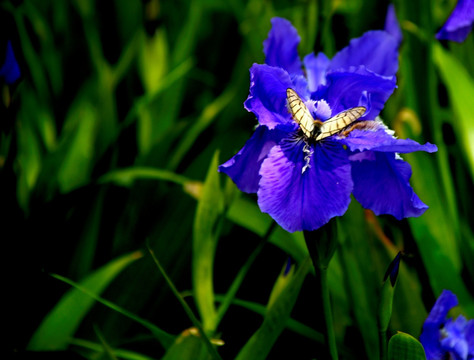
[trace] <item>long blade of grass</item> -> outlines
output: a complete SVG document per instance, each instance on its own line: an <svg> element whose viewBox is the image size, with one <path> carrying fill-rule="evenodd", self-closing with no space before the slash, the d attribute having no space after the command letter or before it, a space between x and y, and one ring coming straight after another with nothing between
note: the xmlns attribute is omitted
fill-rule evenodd
<svg viewBox="0 0 474 360"><path fill-rule="evenodd" d="M51 276L72 286L77 290L87 295L92 299L129 318L135 321L143 326L152 332L156 336L158 340L165 349L169 347L174 340L174 336L164 331L153 324L143 319L128 311L109 301L102 298L95 293L83 286L74 282L71 280L56 274L51 274ZM69 304L64 308L70 311L73 306ZM56 332L50 336L57 336ZM67 338L68 339L64 341L69 341L69 334ZM36 349L36 347L32 347L31 349ZM64 316L62 320L64 322Z"/></svg>
<svg viewBox="0 0 474 360"><path fill-rule="evenodd" d="M153 358L131 351L123 349L112 349L112 353L117 357L127 360L154 360ZM91 350L97 353L101 353L103 350L103 346L100 344L85 340L76 338L74 338L69 342L73 345L86 349Z"/></svg>
<svg viewBox="0 0 474 360"><path fill-rule="evenodd" d="M182 159L192 146L198 137L216 118L219 113L234 99L237 89L231 84L226 90L211 103L205 107L198 119L191 126L187 132L180 141L169 162L169 168L174 169L177 167Z"/></svg>
<svg viewBox="0 0 474 360"><path fill-rule="evenodd" d="M135 252L116 259L92 274L80 283L76 283L62 276L55 274L51 274L51 276L68 284L75 288L67 292L53 309L45 318L33 336L28 346L29 350L39 351L44 350L61 350L66 348L82 320L94 304L96 300L113 309L141 323L150 329L162 339L165 344L171 342L173 337L149 323L137 318L135 315L129 313L108 301L102 299L99 295L122 270L132 262L143 256L140 252Z"/></svg>
<svg viewBox="0 0 474 360"><path fill-rule="evenodd" d="M120 169L113 170L105 174L98 179L98 183L102 184L112 182L118 185L128 187L132 185L135 180L146 179L169 181L183 186L192 181L187 178L171 171L148 167L129 167Z"/></svg>
<svg viewBox="0 0 474 360"><path fill-rule="evenodd" d="M301 264L291 280L267 310L262 324L237 355L236 360L248 360L265 359L273 346L278 337L284 329L290 317L291 312L298 296L302 284L311 266L311 261L308 256Z"/></svg>
<svg viewBox="0 0 474 360"><path fill-rule="evenodd" d="M134 104L127 114L124 121L121 125L121 129L125 128L134 122L140 110L145 107L157 100L158 96L165 90L176 82L184 77L192 68L194 64L193 60L190 57L182 62L171 71L164 77L160 83L152 93L147 93L135 100Z"/></svg>
<svg viewBox="0 0 474 360"><path fill-rule="evenodd" d="M458 62L454 56L442 48L440 44L435 43L433 47L433 58L443 80L447 87L450 100L452 103L457 120L451 122L456 132L456 136L460 139L468 162L472 177L474 177L474 108L472 105L472 94L474 94L474 81L464 67Z"/></svg>
<svg viewBox="0 0 474 360"><path fill-rule="evenodd" d="M192 271L193 289L197 306L203 323L203 327L206 332L211 332L215 330L217 314L214 302L213 273L214 256L219 234L219 224L224 208L223 194L220 186L219 175L217 171L218 163L218 152L216 152L211 162L201 194L198 204L193 229L193 246Z"/></svg>
<svg viewBox="0 0 474 360"><path fill-rule="evenodd" d="M199 321L196 317L191 309L168 276L161 264L158 260L153 251L149 246L148 249L157 267L175 296L183 308L189 318L193 324L198 330L207 348L210 355L215 359L221 360L221 358L217 351L212 344Z"/></svg>
<svg viewBox="0 0 474 360"><path fill-rule="evenodd" d="M221 304L218 310L217 315L216 326L219 324L228 309L235 297L235 296L247 273L253 263L262 250L276 226L276 222L273 222L265 235L261 240L257 246L247 259L245 263L240 269L237 275L232 283Z"/></svg>

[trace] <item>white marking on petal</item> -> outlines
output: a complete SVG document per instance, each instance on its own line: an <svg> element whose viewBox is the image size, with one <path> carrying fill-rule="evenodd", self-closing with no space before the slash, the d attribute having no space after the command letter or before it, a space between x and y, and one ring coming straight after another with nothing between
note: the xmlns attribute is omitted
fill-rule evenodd
<svg viewBox="0 0 474 360"><path fill-rule="evenodd" d="M305 164L302 169L302 173L303 175L306 170L306 169L311 167L310 163L311 159L311 157L313 154L313 150L309 144L305 142L305 144L303 148L303 152L307 155L304 156Z"/></svg>

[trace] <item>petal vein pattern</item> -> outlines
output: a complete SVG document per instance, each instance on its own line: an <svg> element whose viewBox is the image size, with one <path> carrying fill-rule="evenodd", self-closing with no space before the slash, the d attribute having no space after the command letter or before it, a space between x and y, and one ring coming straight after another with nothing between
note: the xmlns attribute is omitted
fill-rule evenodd
<svg viewBox="0 0 474 360"><path fill-rule="evenodd" d="M304 165L304 142L297 143L285 143L274 147L264 161L260 170L261 179L259 183L258 200L261 210L271 215L286 231L293 232L299 230L314 230L327 223L332 217L344 214L350 202L350 195L353 185L350 173L350 164L346 154L342 147L337 145L329 146L314 145L309 167L302 175L302 169Z"/></svg>

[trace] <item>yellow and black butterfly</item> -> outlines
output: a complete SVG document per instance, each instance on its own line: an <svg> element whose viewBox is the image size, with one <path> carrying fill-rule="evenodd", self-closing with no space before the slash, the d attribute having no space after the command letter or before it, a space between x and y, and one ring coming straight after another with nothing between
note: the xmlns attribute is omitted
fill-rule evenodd
<svg viewBox="0 0 474 360"><path fill-rule="evenodd" d="M365 112L366 108L361 106L348 109L343 111L323 122L319 120L315 120L304 103L294 90L288 87L287 92L287 102L294 121L298 123L302 132L308 140L318 141L340 132L347 128L362 116ZM353 125L350 129L343 132L344 137L355 128L363 128L360 126L355 126L368 122L364 121Z"/></svg>

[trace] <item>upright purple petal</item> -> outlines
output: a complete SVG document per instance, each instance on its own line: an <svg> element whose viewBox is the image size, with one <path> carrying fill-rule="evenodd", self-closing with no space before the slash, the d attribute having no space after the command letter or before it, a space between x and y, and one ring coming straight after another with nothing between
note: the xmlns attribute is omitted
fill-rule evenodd
<svg viewBox="0 0 474 360"><path fill-rule="evenodd" d="M258 189L258 183L260 179L259 171L262 163L272 147L279 143L282 137L286 136L287 132L278 128L274 130L270 130L265 126L258 126L254 133L241 150L236 155L226 162L219 166L219 171L225 173L231 178L241 191L249 193L256 193Z"/></svg>
<svg viewBox="0 0 474 360"><path fill-rule="evenodd" d="M442 350L451 354L454 355L454 359L459 360L466 360L468 357L469 347L465 337L465 328L467 324L467 320L464 316L460 315L456 320L451 319L447 320L444 326L443 333L444 337L440 341Z"/></svg>
<svg viewBox="0 0 474 360"><path fill-rule="evenodd" d="M370 101L371 107L366 112L362 119L375 119L383 108L386 101L390 96L396 87L396 81L395 77L382 77L362 67L357 68L352 71L344 72L333 72L327 75L327 85L321 88L316 92L311 95L314 100L325 99L330 105L333 114L335 114L352 107L359 106L361 99L370 96Z"/></svg>
<svg viewBox="0 0 474 360"><path fill-rule="evenodd" d="M269 214L281 227L290 232L305 230L314 230L325 224L333 217L344 215L350 202L350 194L353 186L350 174L350 165L345 152L342 147L326 146L318 145L314 146L309 168L302 174L302 169L305 163L303 149L304 142L292 143L287 142L273 147L262 165L260 172L261 177L258 193L258 201L261 211Z"/></svg>
<svg viewBox="0 0 474 360"><path fill-rule="evenodd" d="M427 360L435 360L443 358L443 353L440 342L440 329L446 320L446 317L450 309L458 304L456 296L450 290L444 290L441 294L434 305L423 326L423 330L420 336L420 341L424 348Z"/></svg>
<svg viewBox="0 0 474 360"><path fill-rule="evenodd" d="M398 69L398 50L399 44L397 39L393 36L385 31L378 30L376 31L369 31L358 38L351 40L349 45L337 53L331 61L328 71L339 71L343 70L347 71L351 67L358 67L362 65L374 73L385 76L391 76L395 75Z"/></svg>
<svg viewBox="0 0 474 360"><path fill-rule="evenodd" d="M288 73L283 69L266 65L254 64L250 70L251 78L250 93L244 104L245 108L255 114L260 124L272 129L281 124L293 123L293 121L287 107L286 94L286 89L293 86L292 82Z"/></svg>
<svg viewBox="0 0 474 360"><path fill-rule="evenodd" d="M265 63L268 65L282 68L292 75L303 75L300 59L297 50L300 38L296 30L288 20L276 17L271 19L272 27L268 35L268 37L264 42Z"/></svg>
<svg viewBox="0 0 474 360"><path fill-rule="evenodd" d="M389 4L387 11L385 24L385 28L384 30L388 33L393 36L397 43L400 44L403 38L402 32L397 18L396 15L395 8L393 4Z"/></svg>
<svg viewBox="0 0 474 360"><path fill-rule="evenodd" d="M8 41L6 51L4 64L0 67L0 77L4 77L6 83L11 84L15 82L20 76L20 69L15 57L12 46L10 41Z"/></svg>
<svg viewBox="0 0 474 360"><path fill-rule="evenodd" d="M320 85L326 85L326 73L330 63L330 61L324 53L320 52L316 57L313 53L308 54L304 59L304 63L306 71L306 75L308 80L308 85L309 91L313 92L317 90Z"/></svg>
<svg viewBox="0 0 474 360"><path fill-rule="evenodd" d="M450 16L446 22L436 35L437 40L449 40L459 42L463 42L467 37L471 31L473 26L474 20L474 0L458 0L457 4Z"/></svg>
<svg viewBox="0 0 474 360"><path fill-rule="evenodd" d="M406 217L416 217L422 215L426 210L429 207L423 203L415 193L409 183L411 175L411 168L409 164L399 158L393 153L369 152L363 152L364 159L358 156L351 157L352 171L352 176L354 183L353 195L364 208L371 209L376 215L389 214L400 220Z"/></svg>

